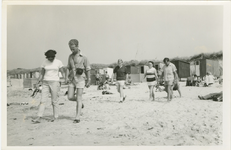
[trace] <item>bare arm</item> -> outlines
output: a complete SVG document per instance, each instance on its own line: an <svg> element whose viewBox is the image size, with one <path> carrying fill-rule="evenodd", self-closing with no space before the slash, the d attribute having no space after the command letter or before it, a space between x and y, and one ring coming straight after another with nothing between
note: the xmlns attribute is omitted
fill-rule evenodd
<svg viewBox="0 0 231 150"><path fill-rule="evenodd" d="M85 74L87 78L87 82L86 87L89 87L90 85L91 78L90 77L90 70L87 70L85 73Z"/></svg>
<svg viewBox="0 0 231 150"><path fill-rule="evenodd" d="M68 61L65 73L65 83L67 84L69 80L69 78L68 78L70 73L71 63L70 65L70 60L71 54L68 58Z"/></svg>
<svg viewBox="0 0 231 150"><path fill-rule="evenodd" d="M45 69L43 67L40 71L40 76L39 76L37 84L38 84L43 80L45 73Z"/></svg>
<svg viewBox="0 0 231 150"><path fill-rule="evenodd" d="M176 71L173 72L174 76L174 81L172 82L177 83L178 76L176 72Z"/></svg>
<svg viewBox="0 0 231 150"><path fill-rule="evenodd" d="M64 68L62 66L59 70L61 73L64 79L66 79L65 76Z"/></svg>
<svg viewBox="0 0 231 150"><path fill-rule="evenodd" d="M174 73L174 80L177 80L178 76L176 72L177 71L172 72Z"/></svg>

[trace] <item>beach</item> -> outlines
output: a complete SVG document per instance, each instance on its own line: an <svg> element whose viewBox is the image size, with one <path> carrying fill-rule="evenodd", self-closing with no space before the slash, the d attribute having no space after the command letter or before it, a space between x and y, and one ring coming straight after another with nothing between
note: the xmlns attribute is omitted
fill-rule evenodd
<svg viewBox="0 0 231 150"><path fill-rule="evenodd" d="M139 83L130 87L125 90L127 97L123 103L119 103L119 95L116 90L116 86L111 86L112 95L102 95L102 90L97 90L97 86L93 85L84 89L83 102L85 107L82 111L81 119L81 123L73 123L75 115L76 102L69 101L64 94L67 90L67 85L62 85L59 98L60 115L58 120L51 122L53 112L51 104L49 100L41 123L33 124L32 119L36 118L39 103L42 93L38 93L35 98L29 96L33 93L27 89L10 87L7 88L7 103L13 104L7 107L7 146L209 146L222 145L223 134L222 132L223 128L222 115L223 111L222 106L223 103L210 100L199 100L197 95L205 95L210 93L222 91L222 86L217 83L211 87L199 87L185 86L186 82L180 82L182 97L179 97L178 91L174 91L174 99L168 103L166 98L167 94L164 92L155 92L156 101L150 101L148 95L149 90L146 83ZM11 103L24 103L24 105L17 105Z"/></svg>

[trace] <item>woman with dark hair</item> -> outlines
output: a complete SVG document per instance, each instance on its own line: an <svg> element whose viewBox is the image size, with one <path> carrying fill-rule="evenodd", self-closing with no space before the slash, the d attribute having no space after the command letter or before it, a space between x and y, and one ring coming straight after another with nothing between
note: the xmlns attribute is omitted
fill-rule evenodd
<svg viewBox="0 0 231 150"><path fill-rule="evenodd" d="M145 72L144 77L145 78L146 78L149 89L149 100L155 100L154 87L157 83L156 81L158 80L158 77L156 69L152 66L154 66L154 63L151 61L149 61L148 64L149 69Z"/></svg>
<svg viewBox="0 0 231 150"><path fill-rule="evenodd" d="M60 85L59 81L60 81L59 75L59 71L61 72L63 77L65 77L64 71L63 69L63 65L61 61L55 58L56 52L55 50L48 50L45 54L47 60L44 61L41 67L41 70L40 75L38 79L37 86L41 81L42 83L42 95L39 107L38 116L35 120L32 120L32 122L36 123L40 123L40 119L42 118L45 108L46 103L49 98L49 95L51 95L51 98L53 110L53 119L51 120L52 122L56 119L58 118L58 93L60 90Z"/></svg>

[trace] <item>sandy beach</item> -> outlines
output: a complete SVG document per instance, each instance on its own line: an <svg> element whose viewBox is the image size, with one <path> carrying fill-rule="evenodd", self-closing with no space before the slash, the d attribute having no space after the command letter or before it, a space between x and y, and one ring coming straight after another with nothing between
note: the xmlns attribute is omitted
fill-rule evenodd
<svg viewBox="0 0 231 150"><path fill-rule="evenodd" d="M94 85L84 90L83 101L85 106L82 112L81 122L74 125L73 120L75 116L75 109L76 103L67 100L67 98L64 94L68 87L62 84L59 100L60 112L60 116L58 120L54 122L50 122L53 111L49 100L41 124L33 124L31 120L36 117L41 94L38 94L34 99L29 96L33 93L27 89L22 89L10 87L7 88L7 103L16 103L27 102L29 105L13 105L7 106L7 145L10 146L139 146L186 146L190 145L197 146L205 146L222 145L222 124L222 102L217 102L210 100L203 101L198 99L197 95L205 95L210 93L222 91L222 86L217 83L211 87L186 87L184 82L180 83L182 94L180 99L178 92L174 91L175 98L170 102L167 101L165 92L155 92L156 101L149 101L148 96L148 88L146 83L140 83L131 87L130 89L124 89L127 96L125 103L119 103L119 95L116 91L116 87L112 85L110 91L115 94L109 95L102 95L102 91L96 90L98 88Z"/></svg>

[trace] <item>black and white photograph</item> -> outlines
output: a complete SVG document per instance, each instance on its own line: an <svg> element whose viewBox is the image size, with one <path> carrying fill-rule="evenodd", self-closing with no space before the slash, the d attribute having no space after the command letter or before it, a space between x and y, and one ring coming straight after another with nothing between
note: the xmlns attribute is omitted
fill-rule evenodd
<svg viewBox="0 0 231 150"><path fill-rule="evenodd" d="M25 148L25 149L49 147L62 149L88 147L92 148L100 146L105 149L118 148L136 149L145 146L152 148L159 147L169 149L183 147L207 147L213 149L230 149L230 2L177 3L171 2L91 2L44 2L27 2L8 2L2 4L2 78L2 149Z"/></svg>

